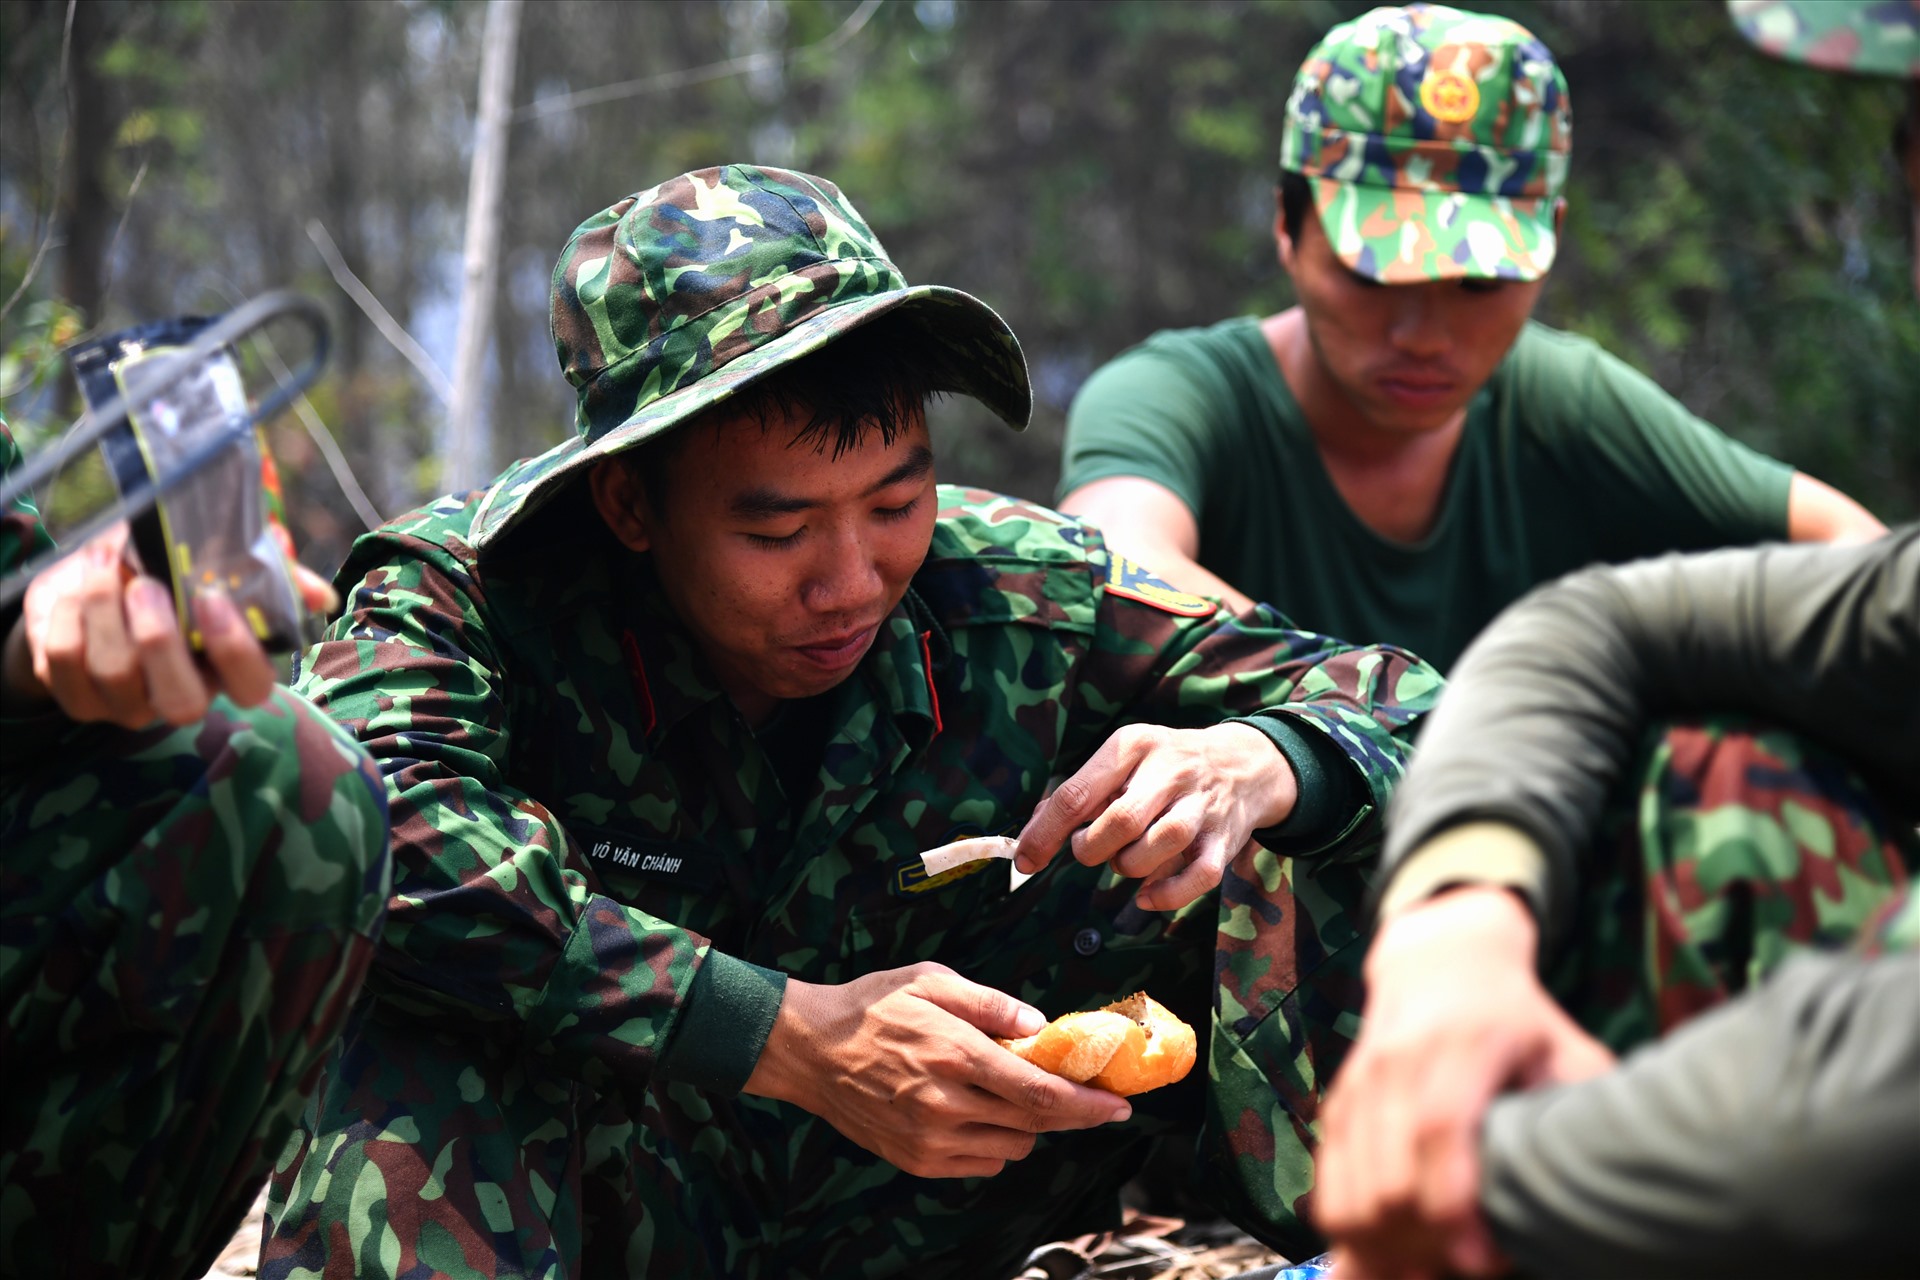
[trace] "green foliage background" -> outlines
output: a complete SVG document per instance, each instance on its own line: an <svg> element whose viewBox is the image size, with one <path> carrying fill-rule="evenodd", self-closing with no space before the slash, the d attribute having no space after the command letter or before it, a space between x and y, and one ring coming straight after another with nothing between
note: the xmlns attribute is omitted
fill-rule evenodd
<svg viewBox="0 0 1920 1280"><path fill-rule="evenodd" d="M1004 313L1027 347L1041 402L1034 428L1016 437L964 402L939 408L945 476L1048 498L1066 405L1088 371L1153 330L1278 309L1290 300L1271 245L1273 167L1292 71L1325 27L1368 6L1334 1L890 0L839 46L514 124L510 144L507 237L489 409L495 465L562 439L572 415L545 330L546 276L565 235L586 215L678 171L747 159L824 173L849 191L911 278L974 291ZM0 0L0 299L19 286L75 173L93 173L101 196L78 206L97 221L103 294L76 319L60 308L70 248L54 247L3 325L5 412L18 423L60 423L66 405L44 371L55 324L107 327L174 311L217 310L264 288L295 284L334 307L340 350L315 403L383 513L394 514L435 490L442 405L335 286L306 230L317 219L375 295L449 364L483 6L442 0L279 0L275 3L88 1L94 28L67 35L61 0ZM1557 52L1572 86L1576 137L1566 245L1540 305L1541 319L1592 335L1731 433L1851 492L1889 521L1920 517L1920 309L1912 295L1905 192L1890 147L1903 87L1811 72L1759 57L1738 38L1717 1L1537 0L1480 5L1527 23ZM757 0L635 5L549 0L525 8L514 98L519 104L826 41L857 13L853 0ZM290 421L275 428L294 523L316 565L338 558L358 524L310 440ZM111 117L103 142L60 158L76 89Z"/></svg>

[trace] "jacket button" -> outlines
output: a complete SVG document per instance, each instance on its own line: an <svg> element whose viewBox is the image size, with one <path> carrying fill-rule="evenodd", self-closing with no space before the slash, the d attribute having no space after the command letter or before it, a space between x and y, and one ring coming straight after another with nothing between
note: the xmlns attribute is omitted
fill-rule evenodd
<svg viewBox="0 0 1920 1280"><path fill-rule="evenodd" d="M1104 939L1097 929L1089 927L1076 932L1072 945L1076 953L1083 957L1090 957L1100 950Z"/></svg>

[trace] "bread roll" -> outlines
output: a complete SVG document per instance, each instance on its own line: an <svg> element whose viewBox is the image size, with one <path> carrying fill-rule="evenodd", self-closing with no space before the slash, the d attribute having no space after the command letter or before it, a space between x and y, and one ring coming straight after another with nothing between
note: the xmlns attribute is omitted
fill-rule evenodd
<svg viewBox="0 0 1920 1280"><path fill-rule="evenodd" d="M1075 1082L1129 1096L1179 1081L1190 1071L1198 1055L1194 1030L1142 991L1097 1011L1065 1014L1031 1037L998 1042L1040 1068Z"/></svg>

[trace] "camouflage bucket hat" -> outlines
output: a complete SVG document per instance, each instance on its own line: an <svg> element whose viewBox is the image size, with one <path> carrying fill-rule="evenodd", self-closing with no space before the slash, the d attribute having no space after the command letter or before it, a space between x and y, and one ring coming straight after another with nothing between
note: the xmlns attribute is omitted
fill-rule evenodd
<svg viewBox="0 0 1920 1280"><path fill-rule="evenodd" d="M908 286L865 221L832 183L801 173L730 164L685 174L616 203L579 225L560 255L552 281L551 328L558 358L579 399L575 437L542 455L519 463L496 481L476 514L475 545L493 541L584 473L591 462L656 438L776 370L885 315L916 326L953 355L953 391L974 396L1015 429L1025 428L1032 406L1027 368L1015 335L990 307L961 291L938 286Z"/></svg>
<svg viewBox="0 0 1920 1280"><path fill-rule="evenodd" d="M1362 276L1388 284L1464 278L1536 280L1547 272L1556 253L1555 211L1565 180L1571 148L1571 107L1566 81L1545 45L1515 22L1435 5L1377 9L1330 30L1300 67L1288 105L1279 167L1308 178L1323 228L1340 260Z"/></svg>
<svg viewBox="0 0 1920 1280"><path fill-rule="evenodd" d="M1742 35L1761 51L1783 60L1832 71L1920 80L1920 0L1823 0L1822 4L1801 0L1728 0L1729 13Z"/></svg>

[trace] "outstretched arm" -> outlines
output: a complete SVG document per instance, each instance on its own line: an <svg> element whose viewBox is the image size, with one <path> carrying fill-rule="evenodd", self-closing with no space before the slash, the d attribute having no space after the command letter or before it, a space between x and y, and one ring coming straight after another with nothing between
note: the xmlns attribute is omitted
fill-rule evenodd
<svg viewBox="0 0 1920 1280"><path fill-rule="evenodd" d="M1083 865L1106 864L1146 882L1137 902L1153 911L1183 907L1220 883L1223 869L1253 838L1282 856L1359 860L1377 850L1378 816L1404 765L1414 728L1438 693L1440 677L1411 654L1390 647L1353 645L1286 626L1280 615L1260 605L1231 617L1209 600L1180 592L1117 555L1107 562L1090 655L1076 681L1065 759L1079 764L1036 810L1019 837L1018 867L1035 872L1066 846Z"/></svg>
<svg viewBox="0 0 1920 1280"><path fill-rule="evenodd" d="M1489 821L1515 827L1543 851L1548 879L1538 907L1549 946L1568 910L1577 851L1585 847L1608 790L1619 777L1644 726L1653 719L1706 711L1752 713L1826 744L1848 758L1883 793L1920 812L1920 701L1895 693L1913 689L1920 656L1920 527L1908 525L1884 540L1854 547L1778 546L1679 556L1583 572L1534 592L1503 615L1464 654L1445 699L1427 724L1419 762L1396 795L1382 882L1417 873L1409 854L1461 824Z"/></svg>
<svg viewBox="0 0 1920 1280"><path fill-rule="evenodd" d="M1788 498L1788 538L1794 542L1855 543L1869 541L1885 534L1888 528L1864 507L1844 493L1802 472L1795 472L1791 481Z"/></svg>
<svg viewBox="0 0 1920 1280"><path fill-rule="evenodd" d="M1173 491L1155 481L1136 476L1116 476L1093 481L1074 490L1061 499L1060 509L1102 528L1109 546L1129 558L1153 568L1158 575L1182 590L1221 599L1236 614L1250 608L1253 600L1199 563L1199 528L1194 514Z"/></svg>

